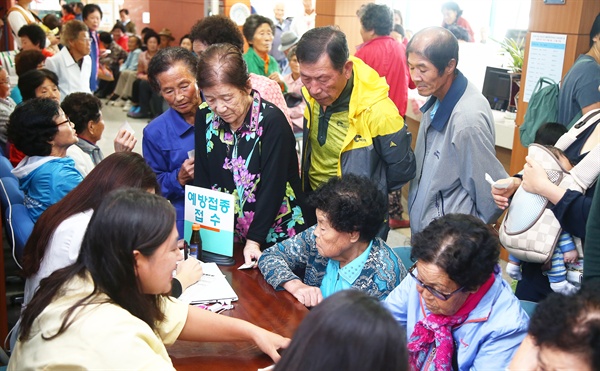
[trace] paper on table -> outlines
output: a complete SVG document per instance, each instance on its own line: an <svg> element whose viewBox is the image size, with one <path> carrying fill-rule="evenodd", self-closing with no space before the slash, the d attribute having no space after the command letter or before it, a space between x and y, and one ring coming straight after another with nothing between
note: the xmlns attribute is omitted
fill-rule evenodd
<svg viewBox="0 0 600 371"><path fill-rule="evenodd" d="M238 270L242 270L254 268L257 263L256 261L252 261L251 263L245 263L238 267Z"/></svg>
<svg viewBox="0 0 600 371"><path fill-rule="evenodd" d="M222 300L229 300L234 301L238 300L238 296L234 291L224 275L215 263L202 263L203 276L201 277L200 281L186 289L178 299L182 301L191 304L216 302Z"/></svg>

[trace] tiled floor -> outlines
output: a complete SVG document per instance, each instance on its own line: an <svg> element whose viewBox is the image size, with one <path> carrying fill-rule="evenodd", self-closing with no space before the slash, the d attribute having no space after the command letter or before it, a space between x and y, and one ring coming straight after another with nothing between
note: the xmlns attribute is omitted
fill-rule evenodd
<svg viewBox="0 0 600 371"><path fill-rule="evenodd" d="M127 117L126 114L121 107L109 106L105 106L106 100L102 99L103 105L102 111L105 124L105 129L101 139L98 144L105 156L107 156L114 152L113 141L121 126L127 121L134 131L134 134L138 141L133 151L142 154L142 143L143 129L148 123L148 119L135 119Z"/></svg>

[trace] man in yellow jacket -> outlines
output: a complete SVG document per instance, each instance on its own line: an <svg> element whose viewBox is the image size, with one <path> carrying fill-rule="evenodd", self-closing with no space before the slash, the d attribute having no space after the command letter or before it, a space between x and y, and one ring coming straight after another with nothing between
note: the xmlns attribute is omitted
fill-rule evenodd
<svg viewBox="0 0 600 371"><path fill-rule="evenodd" d="M389 87L384 78L358 58L350 57L345 34L335 27L319 27L311 30L304 34L298 44L296 55L300 65L300 76L304 85L303 92L307 105L305 116L302 168L303 191L309 193L332 177L350 173L366 176L376 182L379 188L385 195L400 188L415 176L415 158L410 146L411 137L397 108L388 95ZM388 230L387 223L380 236L386 238Z"/></svg>

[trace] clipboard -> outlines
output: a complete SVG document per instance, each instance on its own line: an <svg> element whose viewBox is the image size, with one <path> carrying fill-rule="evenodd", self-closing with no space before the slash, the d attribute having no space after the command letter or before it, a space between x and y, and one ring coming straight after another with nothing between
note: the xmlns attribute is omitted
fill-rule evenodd
<svg viewBox="0 0 600 371"><path fill-rule="evenodd" d="M237 295L216 263L202 263L203 275L199 281L186 289L178 299L183 302L190 304L201 304L214 303L220 301L238 301L238 296Z"/></svg>

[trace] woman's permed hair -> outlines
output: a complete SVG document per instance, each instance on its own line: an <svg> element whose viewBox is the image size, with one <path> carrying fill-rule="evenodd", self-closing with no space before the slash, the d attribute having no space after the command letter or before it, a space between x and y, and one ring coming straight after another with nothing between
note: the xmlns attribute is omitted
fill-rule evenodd
<svg viewBox="0 0 600 371"><path fill-rule="evenodd" d="M211 15L213 16L206 17L197 22L192 28L190 35L192 42L197 40L209 46L214 44L223 43L229 43L243 50L244 44L244 38L238 26L228 17L221 15Z"/></svg>
<svg viewBox="0 0 600 371"><path fill-rule="evenodd" d="M325 213L332 228L339 232L360 232L360 241L368 242L375 238L384 222L387 208L387 199L377 187L375 183L366 177L352 174L344 174L342 178L332 177L312 194L309 197L308 201L311 206Z"/></svg>
<svg viewBox="0 0 600 371"><path fill-rule="evenodd" d="M451 280L468 291L475 290L489 279L499 259L500 246L498 238L494 235L489 227L479 219L473 216L464 214L448 214L433 221L421 232L413 236L411 244L412 246L411 257L414 261L418 260L430 264L434 264L443 270Z"/></svg>
<svg viewBox="0 0 600 371"><path fill-rule="evenodd" d="M38 69L38 66L45 61L46 58L41 51L37 50L24 50L15 55L15 69L17 76L21 77L25 73L32 70Z"/></svg>
<svg viewBox="0 0 600 371"><path fill-rule="evenodd" d="M28 156L49 156L53 147L50 143L58 132L58 128L54 120L58 116L60 108L59 103L53 99L45 98L34 98L23 102L22 104L18 105L10 116L7 128L7 136L9 141L20 151L24 153Z"/></svg>
<svg viewBox="0 0 600 371"><path fill-rule="evenodd" d="M135 188L145 190L153 190L156 194L160 194L160 187L157 182L155 174L141 155L134 152L116 152L105 158L84 178L82 182L57 203L49 207L40 217L34 228L32 233L25 246L23 256L23 276L28 277L38 272L40 264L54 232L63 221L72 216L90 209L94 210L98 208L102 200L113 190L123 188Z"/></svg>
<svg viewBox="0 0 600 371"><path fill-rule="evenodd" d="M584 283L580 291L573 295L566 295L553 293L538 305L530 321L529 332L538 347L554 349L573 354L586 361L590 370L600 370L600 282L590 281Z"/></svg>
<svg viewBox="0 0 600 371"><path fill-rule="evenodd" d="M102 293L107 295L112 303L119 306L144 322L155 331L158 323L164 320L165 316L161 308L161 295L151 295L143 293L136 273L134 251L139 251L144 257L150 257L170 236L173 231L176 217L174 208L164 197L149 193L144 190L127 188L114 191L105 198L92 216L83 239L79 256L75 263L57 271L42 281L39 288L23 313L19 338L22 342L29 338L33 322L52 301L65 283L76 276L84 279L89 271L94 285L93 291L87 296L78 301L65 311L63 321L56 334L49 334L43 339L50 340L64 333L77 318L77 309L90 303L97 294Z"/></svg>
<svg viewBox="0 0 600 371"><path fill-rule="evenodd" d="M198 64L198 71L197 78L198 86L202 89L209 88L221 84L228 84L240 89L245 89L249 88L249 76L246 63L239 48L230 44L214 44L205 50L200 56Z"/></svg>
<svg viewBox="0 0 600 371"><path fill-rule="evenodd" d="M90 121L97 122L101 119L101 113L102 103L99 98L89 93L78 92L69 94L61 103L61 107L67 116L74 125L77 134L81 134L88 128L88 124Z"/></svg>
<svg viewBox="0 0 600 371"><path fill-rule="evenodd" d="M296 331L290 344L275 367L276 371L282 370L289 371L328 371L333 370L356 371L409 371L408 356L405 331L385 308L374 298L358 290L344 290L327 298L307 315Z"/></svg>

